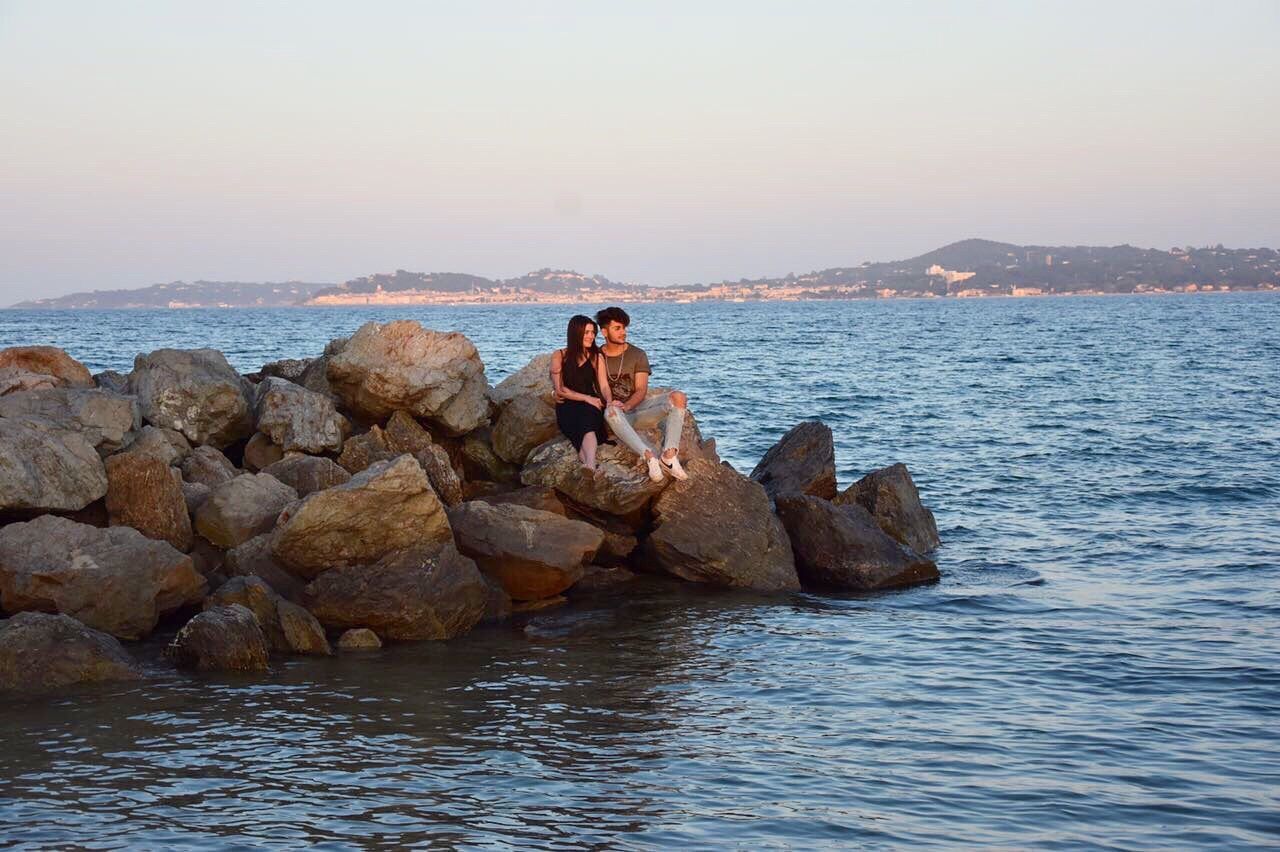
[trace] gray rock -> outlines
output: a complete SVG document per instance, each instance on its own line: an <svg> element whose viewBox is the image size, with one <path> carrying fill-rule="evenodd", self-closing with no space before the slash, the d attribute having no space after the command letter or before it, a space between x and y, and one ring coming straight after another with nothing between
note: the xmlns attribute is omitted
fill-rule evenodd
<svg viewBox="0 0 1280 852"><path fill-rule="evenodd" d="M655 484L648 478L646 465L634 453L620 446L602 446L597 455L597 469L593 472L583 467L571 443L566 438L556 438L535 449L529 456L521 473L521 481L528 485L543 485L554 489L578 504L613 515L623 516L644 508L670 483L669 478Z"/></svg>
<svg viewBox="0 0 1280 852"><path fill-rule="evenodd" d="M253 613L243 605L233 604L203 611L192 618L179 632L165 653L178 667L207 671L266 671L268 667L268 650L265 636Z"/></svg>
<svg viewBox="0 0 1280 852"><path fill-rule="evenodd" d="M192 451L190 444L182 434L174 430L145 425L135 435L132 441L124 448L127 452L140 456L150 456L158 459L168 466L178 466Z"/></svg>
<svg viewBox="0 0 1280 852"><path fill-rule="evenodd" d="M80 433L59 428L47 421L27 418L16 419L2 418L0 422L0 511L22 509L76 511L106 495L107 479L103 463L93 445Z"/></svg>
<svg viewBox="0 0 1280 852"><path fill-rule="evenodd" d="M253 433L253 421L251 407L240 378L221 353L212 349L181 350L161 349L146 355L137 355L129 383L130 391L137 395L143 417L152 425L175 429L195 444L205 444L221 449Z"/></svg>
<svg viewBox="0 0 1280 852"><path fill-rule="evenodd" d="M329 397L280 378L265 378L258 387L255 410L257 429L285 452L300 452L314 454L341 450L345 436L350 432L350 424L337 411Z"/></svg>
<svg viewBox="0 0 1280 852"><path fill-rule="evenodd" d="M333 391L353 413L371 420L382 421L399 409L432 422L435 427L450 435L463 435L485 422L488 415L487 384L484 378L484 367L472 342L457 332L443 333L423 329L418 322L405 320L382 324L371 322L362 326L337 355L330 357L326 375Z"/></svg>
<svg viewBox="0 0 1280 852"><path fill-rule="evenodd" d="M941 544L933 513L921 503L918 492L906 466L900 462L870 473L841 493L834 502L840 505L858 504L869 512L883 531L899 542L920 553L927 553Z"/></svg>
<svg viewBox="0 0 1280 852"><path fill-rule="evenodd" d="M195 530L209 541L223 548L232 548L257 535L271 530L283 509L298 499L295 491L274 477L261 474L244 474L214 488L210 496L201 506L195 516Z"/></svg>
<svg viewBox="0 0 1280 852"><path fill-rule="evenodd" d="M933 562L902 546L882 531L868 512L857 504L839 506L820 498L793 494L777 498L777 512L788 532L795 555L797 569L806 586L862 591L901 587L936 580L939 574Z"/></svg>
<svg viewBox="0 0 1280 852"><path fill-rule="evenodd" d="M128 394L128 375L112 370L108 370L93 374L94 385L100 389L122 394Z"/></svg>
<svg viewBox="0 0 1280 852"><path fill-rule="evenodd" d="M181 463L181 468L184 480L205 485L214 488L233 479L241 473L219 450L208 446L201 446L193 449Z"/></svg>
<svg viewBox="0 0 1280 852"><path fill-rule="evenodd" d="M309 579L338 566L371 563L390 552L420 545L439 544L453 538L444 509L421 466L408 454L393 460L378 462L344 484L312 494L281 515L272 550L278 559L293 573Z"/></svg>
<svg viewBox="0 0 1280 852"><path fill-rule="evenodd" d="M584 569L600 547L605 534L596 527L555 514L512 503L497 505L476 501L462 503L447 511L456 542L462 553L475 559L480 568L497 579L512 598L519 601L533 600L557 596L582 578Z"/></svg>
<svg viewBox="0 0 1280 852"><path fill-rule="evenodd" d="M806 421L792 428L767 452L751 474L751 478L763 486L771 499L790 493L805 494L830 500L837 494L833 438L830 428L819 421Z"/></svg>
<svg viewBox="0 0 1280 852"><path fill-rule="evenodd" d="M61 387L0 395L0 418L35 418L49 421L59 428L78 432L104 456L119 449L133 439L134 431L142 427L139 411L135 398L103 390Z"/></svg>
<svg viewBox="0 0 1280 852"><path fill-rule="evenodd" d="M31 610L63 612L94 628L124 639L139 639L151 633L161 615L201 601L208 588L189 558L166 543L147 538L130 527L97 528L46 514L28 522L11 524L0 529L0 607L11 613Z"/></svg>
<svg viewBox="0 0 1280 852"><path fill-rule="evenodd" d="M76 683L141 679L142 673L120 643L111 636L93 629L68 616L24 611L0 623L0 691L36 693Z"/></svg>
<svg viewBox="0 0 1280 852"><path fill-rule="evenodd" d="M372 564L347 566L326 571L306 586L303 603L327 628L338 629L368 627L387 639L404 640L448 639L468 632L482 617L488 595L486 585L474 562L459 553L450 541L442 544L415 547L387 554Z"/></svg>
<svg viewBox="0 0 1280 852"><path fill-rule="evenodd" d="M799 584L790 544L781 523L773 513L763 487L741 475L728 466L694 458L687 465L689 480L672 484L653 502L654 528L644 545L647 562L667 573L686 580L721 586L771 590L799 589Z"/></svg>
<svg viewBox="0 0 1280 852"><path fill-rule="evenodd" d="M311 494L349 481L352 475L329 458L296 454L286 457L264 468L261 472L273 476L294 489L301 498Z"/></svg>
<svg viewBox="0 0 1280 852"><path fill-rule="evenodd" d="M531 451L559 434L559 430L554 407L539 396L529 394L516 397L504 406L492 430L492 443L495 453L505 461L519 465L523 464Z"/></svg>
<svg viewBox="0 0 1280 852"><path fill-rule="evenodd" d="M182 481L180 485L188 514L193 516L212 493L212 488L201 483L193 483Z"/></svg>
<svg viewBox="0 0 1280 852"><path fill-rule="evenodd" d="M489 391L489 398L500 407L520 396L534 396L549 404L554 404L554 389L550 377L550 369L552 353L545 353L537 356L521 369L507 377Z"/></svg>

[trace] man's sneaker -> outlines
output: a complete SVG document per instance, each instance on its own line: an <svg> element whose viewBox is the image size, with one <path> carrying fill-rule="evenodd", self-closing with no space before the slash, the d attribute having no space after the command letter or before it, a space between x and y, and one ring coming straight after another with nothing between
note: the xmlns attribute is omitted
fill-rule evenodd
<svg viewBox="0 0 1280 852"><path fill-rule="evenodd" d="M650 456L647 461L649 479L655 483L663 481L663 474L662 467L659 462L658 458L654 456Z"/></svg>
<svg viewBox="0 0 1280 852"><path fill-rule="evenodd" d="M669 473L677 480L687 480L688 476L680 463L678 456L672 458L669 462L664 459L662 463L665 465Z"/></svg>

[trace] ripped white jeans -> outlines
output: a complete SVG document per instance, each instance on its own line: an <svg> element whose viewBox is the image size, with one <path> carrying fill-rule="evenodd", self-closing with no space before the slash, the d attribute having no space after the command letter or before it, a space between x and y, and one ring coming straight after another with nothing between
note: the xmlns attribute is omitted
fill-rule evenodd
<svg viewBox="0 0 1280 852"><path fill-rule="evenodd" d="M678 449L681 441L685 409L671 404L669 392L649 394L644 402L627 414L614 407L607 408L605 415L605 420L609 428L621 443L643 458L646 451L658 457L662 454L641 437L637 430L647 431L655 427L665 415L665 424L663 440L663 452L672 449Z"/></svg>

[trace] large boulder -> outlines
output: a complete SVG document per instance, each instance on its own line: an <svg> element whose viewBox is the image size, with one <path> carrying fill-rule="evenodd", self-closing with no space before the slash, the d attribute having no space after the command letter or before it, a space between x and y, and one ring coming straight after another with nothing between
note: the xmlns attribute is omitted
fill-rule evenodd
<svg viewBox="0 0 1280 852"><path fill-rule="evenodd" d="M446 541L390 552L370 564L355 564L326 571L305 588L303 603L325 626L332 629L368 627L384 638L403 640L448 639L468 632L483 616L488 593L487 587L474 562L459 553L452 543Z"/></svg>
<svg viewBox="0 0 1280 852"><path fill-rule="evenodd" d="M329 359L326 376L333 391L355 414L381 422L399 409L429 420L448 435L463 435L485 422L488 416L487 384L482 363L474 344L459 332L442 333L426 330L416 321L403 320L384 324L369 322L362 326L337 355Z"/></svg>
<svg viewBox="0 0 1280 852"><path fill-rule="evenodd" d="M797 572L807 586L864 591L908 586L938 579L939 573L934 563L898 543L883 532L869 513L857 504L839 506L820 498L793 493L777 498L777 512L788 532L796 559Z"/></svg>
<svg viewBox="0 0 1280 852"><path fill-rule="evenodd" d="M504 406L515 398L522 396L534 396L549 404L554 404L554 389L550 376L552 353L545 353L537 356L517 372L510 375L489 390L489 397L497 406Z"/></svg>
<svg viewBox="0 0 1280 852"><path fill-rule="evenodd" d="M34 418L48 420L60 428L78 432L104 456L119 449L132 440L134 431L141 426L140 413L135 398L103 390L75 388L50 388L0 396L0 418Z"/></svg>
<svg viewBox="0 0 1280 852"><path fill-rule="evenodd" d="M256 576L238 576L230 579L207 598L204 605L205 609L238 603L252 611L264 633L271 650L286 653L328 655L332 653L323 628L308 611L282 598L263 580Z"/></svg>
<svg viewBox="0 0 1280 852"><path fill-rule="evenodd" d="M60 349L50 346L20 346L0 349L0 396L21 391L62 387L85 388L94 387L93 379L87 368Z"/></svg>
<svg viewBox="0 0 1280 852"><path fill-rule="evenodd" d="M92 444L80 433L63 429L45 420L24 418L14 419L0 418L0 511L19 509L77 511L104 496L107 490L107 479L102 460Z"/></svg>
<svg viewBox="0 0 1280 852"><path fill-rule="evenodd" d="M837 505L858 504L869 512L881 529L897 541L920 553L928 553L941 544L933 513L920 502L919 494L906 466L900 462L866 475L835 498Z"/></svg>
<svg viewBox="0 0 1280 852"><path fill-rule="evenodd" d="M280 524L273 540L272 551L292 572L310 579L330 569L345 565L368 564L393 551L421 545L437 544L450 540L452 535L444 509L421 466L408 454L396 459L377 463L353 477L349 482L312 494L280 516Z"/></svg>
<svg viewBox="0 0 1280 852"><path fill-rule="evenodd" d="M296 451L311 454L339 451L350 428L346 418L339 414L330 398L281 378L267 377L258 385L255 410L257 429L285 452Z"/></svg>
<svg viewBox="0 0 1280 852"><path fill-rule="evenodd" d="M188 552L192 543L192 528L180 473L153 455L126 453L109 456L105 464L108 481L106 508L110 525L132 527L150 538L167 542L179 551Z"/></svg>
<svg viewBox="0 0 1280 852"><path fill-rule="evenodd" d="M140 456L145 455L157 458L167 466L178 466L192 451L190 444L182 434L174 430L158 428L150 425L144 425L125 449L130 453Z"/></svg>
<svg viewBox="0 0 1280 852"><path fill-rule="evenodd" d="M837 492L833 438L830 428L820 421L805 421L793 427L768 451L749 476L760 483L772 500L789 493L805 494L830 500L835 497Z"/></svg>
<svg viewBox="0 0 1280 852"><path fill-rule="evenodd" d="M504 460L520 466L533 449L557 436L559 431L554 406L538 396L529 394L516 397L503 408L492 429L492 446L497 455Z"/></svg>
<svg viewBox="0 0 1280 852"><path fill-rule="evenodd" d="M150 539L130 527L97 528L49 514L28 522L11 524L0 529L0 607L10 613L31 610L64 613L121 639L139 639L151 633L162 614L200 602L207 591L205 580L195 569L190 558L167 543Z"/></svg>
<svg viewBox="0 0 1280 852"><path fill-rule="evenodd" d="M221 449L253 433L253 420L251 407L240 378L221 353L212 349L181 350L161 349L149 354L136 356L129 383L130 391L137 395L143 417L152 425L170 428L180 432L194 444L205 444Z"/></svg>
<svg viewBox="0 0 1280 852"><path fill-rule="evenodd" d="M292 488L302 497L349 481L352 475L329 458L296 454L284 458L262 469L262 473L273 476Z"/></svg>
<svg viewBox="0 0 1280 852"><path fill-rule="evenodd" d="M511 503L496 506L482 501L472 501L451 508L448 513L458 547L463 553L475 559L481 569L498 579L511 597L517 600L534 600L558 595L578 581L601 545L604 535L602 531L588 524L568 519L560 515Z"/></svg>
<svg viewBox="0 0 1280 852"><path fill-rule="evenodd" d="M272 530L282 510L299 498L292 488L269 474L242 474L216 487L199 508L195 517L195 529L207 540L223 548L232 548L260 534Z"/></svg>
<svg viewBox="0 0 1280 852"><path fill-rule="evenodd" d="M117 639L93 629L68 616L24 611L0 623L0 691L39 692L76 683L140 679L143 675Z"/></svg>
<svg viewBox="0 0 1280 852"><path fill-rule="evenodd" d="M272 533L266 533L250 539L226 552L222 561L222 569L228 578L255 576L263 580L274 590L286 599L296 602L301 599L302 591L306 583L286 569L271 551Z"/></svg>
<svg viewBox="0 0 1280 852"><path fill-rule="evenodd" d="M223 453L213 447L207 446L199 446L189 452L181 461L181 470L185 481L202 484L214 488L236 477L241 473Z"/></svg>
<svg viewBox="0 0 1280 852"><path fill-rule="evenodd" d="M525 485L543 485L554 489L576 503L613 515L627 515L643 508L668 485L670 479L655 483L648 478L646 466L640 458L624 447L607 445L601 447L597 455L597 469L593 471L585 469L571 443L566 438L555 438L530 453L520 476Z"/></svg>
<svg viewBox="0 0 1280 852"><path fill-rule="evenodd" d="M770 591L800 588L790 545L781 523L771 510L768 497L762 486L734 471L730 466L693 458L686 467L690 479L672 484L653 502L654 528L644 545L648 563L665 572L689 581Z"/></svg>
<svg viewBox="0 0 1280 852"><path fill-rule="evenodd" d="M207 671L266 671L268 667L268 648L266 638L252 611L238 603L203 611L192 618L178 633L164 653L179 667Z"/></svg>
<svg viewBox="0 0 1280 852"><path fill-rule="evenodd" d="M442 447L434 444L424 449L416 452L412 455L424 469L433 488L445 506L453 506L463 500L463 483L452 466L448 454Z"/></svg>
<svg viewBox="0 0 1280 852"><path fill-rule="evenodd" d="M478 498L491 505L515 504L568 517L568 511L554 489L540 485L530 485L505 492L488 495Z"/></svg>

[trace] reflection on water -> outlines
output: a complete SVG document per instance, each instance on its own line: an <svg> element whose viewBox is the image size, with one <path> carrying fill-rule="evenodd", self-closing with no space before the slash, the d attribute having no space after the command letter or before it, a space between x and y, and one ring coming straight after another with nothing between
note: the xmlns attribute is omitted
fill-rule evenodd
<svg viewBox="0 0 1280 852"><path fill-rule="evenodd" d="M1273 732L1279 700L1280 413L1274 364L1280 361L1280 299L1264 295L1214 298L1025 300L983 303L638 306L633 331L660 374L689 390L700 421L732 464L744 470L794 421L819 415L834 427L841 484L877 464L906 460L940 520L942 584L872 596L720 594L645 577L637 586L448 642L393 646L373 654L279 661L267 677L196 676L172 672L158 656L166 635L132 648L151 668L146 683L87 687L46 699L0 699L0 838L32 849L69 846L394 845L589 847L900 845L1119 847L1257 846L1280 841L1280 747ZM165 345L216 345L247 371L273 358L314 353L367 318L409 315L472 335L496 380L558 340L560 308L461 309L43 314L0 312L0 343L55 342L98 368L128 368L128 353Z"/></svg>

